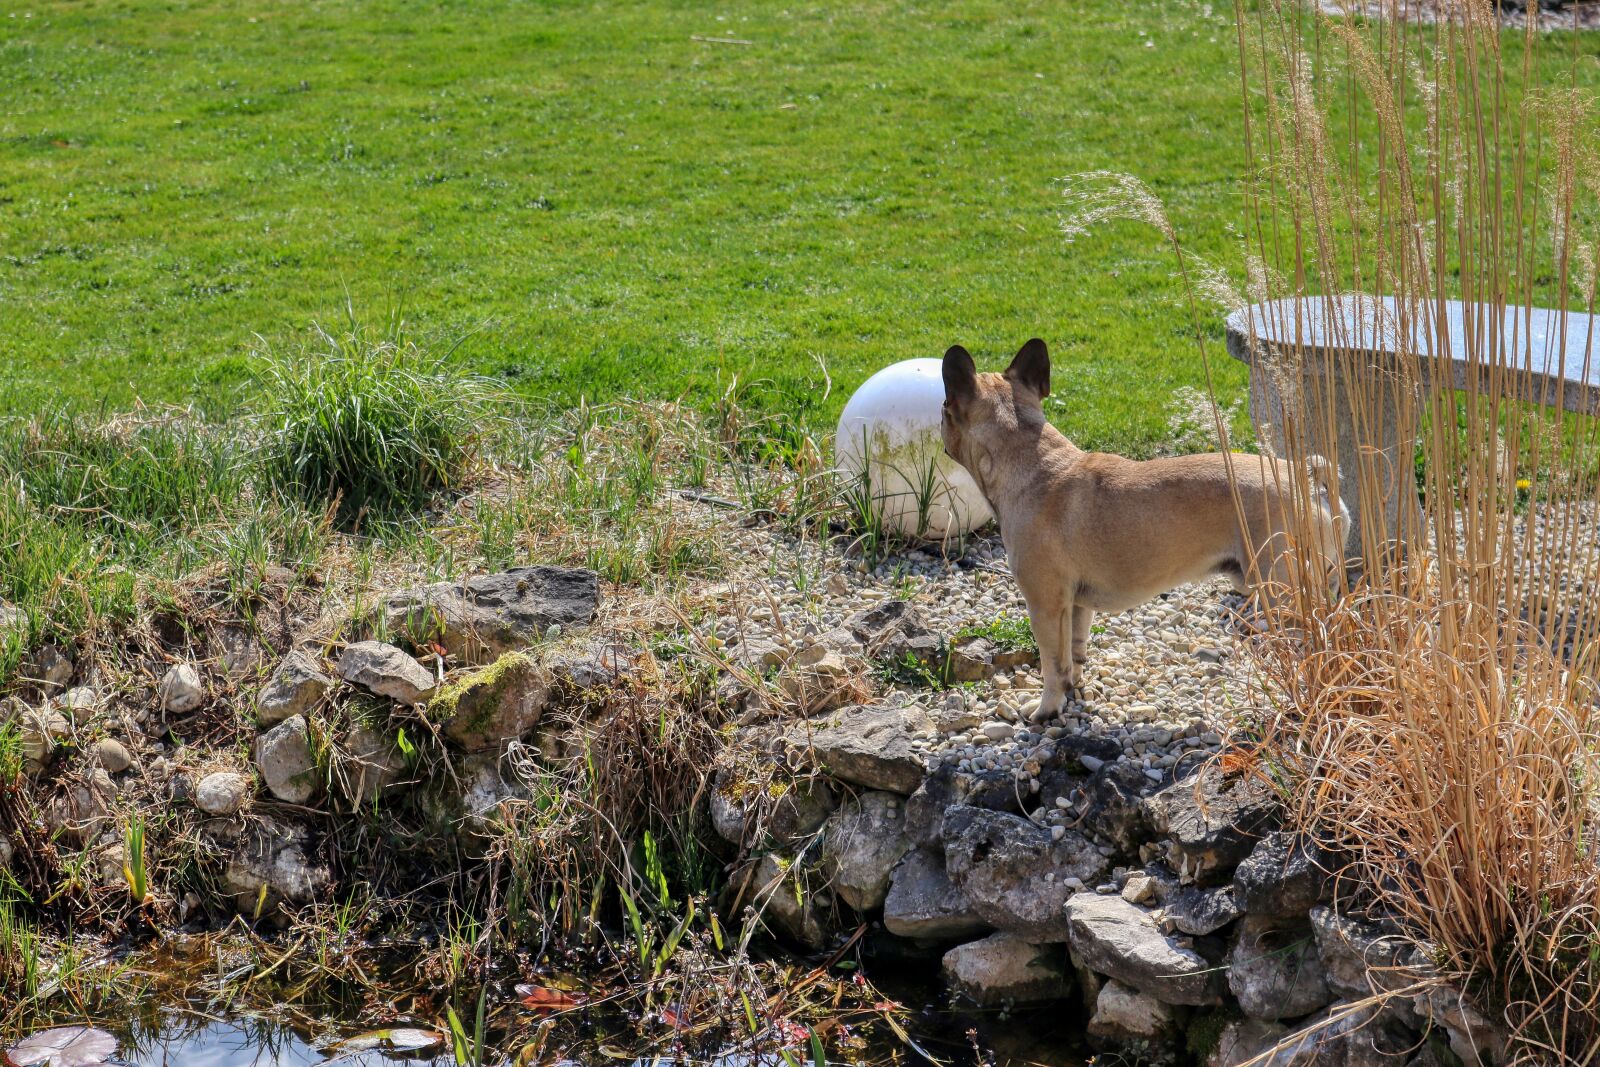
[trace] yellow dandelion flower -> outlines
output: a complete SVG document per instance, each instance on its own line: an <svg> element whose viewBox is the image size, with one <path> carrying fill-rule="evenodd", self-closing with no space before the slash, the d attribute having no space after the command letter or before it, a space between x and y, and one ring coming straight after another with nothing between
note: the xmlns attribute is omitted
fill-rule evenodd
<svg viewBox="0 0 1600 1067"><path fill-rule="evenodd" d="M1515 484L1518 490L1529 490L1531 487L1531 480L1524 478L1522 479L1518 479Z"/></svg>

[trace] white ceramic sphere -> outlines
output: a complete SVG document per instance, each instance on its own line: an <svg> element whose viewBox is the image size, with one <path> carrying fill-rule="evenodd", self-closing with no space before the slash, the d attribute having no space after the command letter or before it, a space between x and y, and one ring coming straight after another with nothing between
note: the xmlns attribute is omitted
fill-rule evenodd
<svg viewBox="0 0 1600 1067"><path fill-rule="evenodd" d="M865 471L873 509L886 529L905 537L937 541L967 533L986 523L993 515L969 472L944 453L941 434L941 416L944 393L940 359L922 358L898 362L876 373L856 390L842 412L835 441L837 465L847 477L859 479Z"/></svg>

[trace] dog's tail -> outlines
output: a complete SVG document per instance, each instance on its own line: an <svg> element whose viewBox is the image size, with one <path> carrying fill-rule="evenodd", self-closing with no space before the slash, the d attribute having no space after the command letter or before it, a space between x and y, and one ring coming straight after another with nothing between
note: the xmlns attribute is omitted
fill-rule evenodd
<svg viewBox="0 0 1600 1067"><path fill-rule="evenodd" d="M1338 469L1335 463L1320 455L1311 455L1306 459L1313 482L1320 487L1324 502L1333 521L1337 544L1343 545L1347 540L1351 519L1348 508L1338 493Z"/></svg>

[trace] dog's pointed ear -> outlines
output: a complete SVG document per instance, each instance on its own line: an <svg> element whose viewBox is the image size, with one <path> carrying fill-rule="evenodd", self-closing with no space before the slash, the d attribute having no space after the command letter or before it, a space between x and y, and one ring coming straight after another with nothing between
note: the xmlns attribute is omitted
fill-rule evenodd
<svg viewBox="0 0 1600 1067"><path fill-rule="evenodd" d="M1003 375L1015 384L1023 385L1034 391L1042 399L1050 394L1050 362L1046 343L1038 338L1032 338L1022 346Z"/></svg>
<svg viewBox="0 0 1600 1067"><path fill-rule="evenodd" d="M953 404L959 404L975 395L977 388L977 373L974 359L965 348L959 345L952 345L943 356L942 373L946 401Z"/></svg>

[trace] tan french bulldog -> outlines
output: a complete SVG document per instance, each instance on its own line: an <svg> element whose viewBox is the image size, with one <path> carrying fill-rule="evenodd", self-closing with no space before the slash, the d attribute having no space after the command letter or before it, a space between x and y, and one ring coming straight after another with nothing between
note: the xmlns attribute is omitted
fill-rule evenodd
<svg viewBox="0 0 1600 1067"><path fill-rule="evenodd" d="M1050 364L1046 343L1036 338L1025 343L1003 374L978 373L972 356L961 346L950 347L943 359L944 398L942 432L945 451L971 473L998 519L1011 570L1024 597L1040 652L1044 682L1041 706L1058 710L1069 693L1079 689L1093 612L1125 610L1184 583L1223 573L1244 593L1253 577L1270 585L1288 582L1294 551L1331 572L1339 562L1348 513L1337 495L1332 465L1319 456L1309 460L1309 483L1287 461L1239 453L1194 455L1141 461L1080 450L1046 420L1041 403L1049 393ZM1309 501L1308 521L1295 522L1296 500ZM1314 544L1298 545L1292 532L1308 530Z"/></svg>

